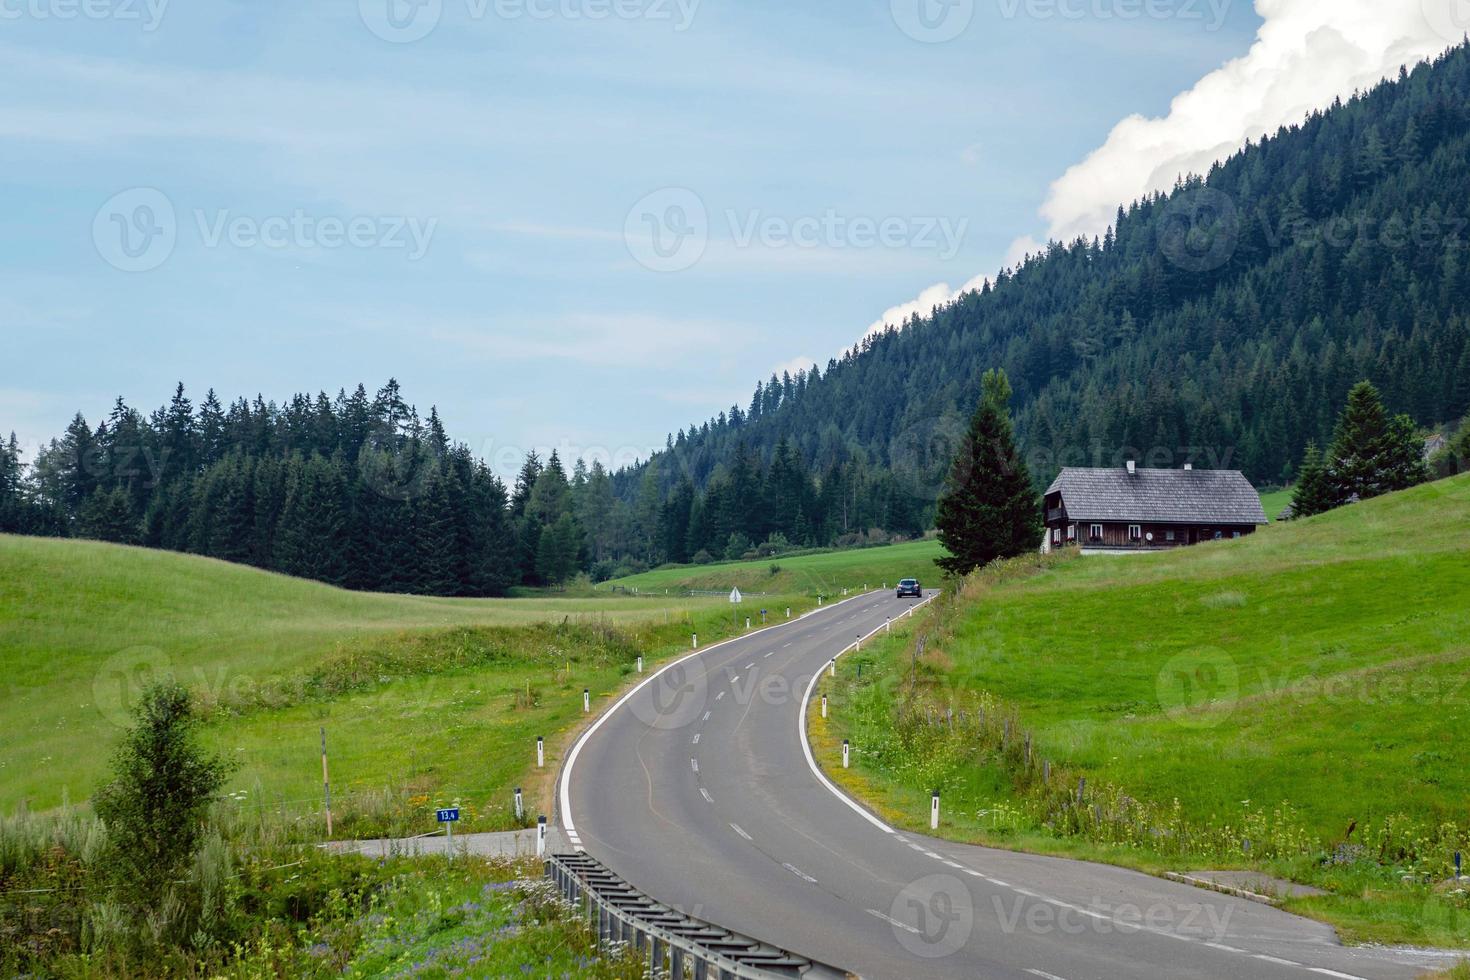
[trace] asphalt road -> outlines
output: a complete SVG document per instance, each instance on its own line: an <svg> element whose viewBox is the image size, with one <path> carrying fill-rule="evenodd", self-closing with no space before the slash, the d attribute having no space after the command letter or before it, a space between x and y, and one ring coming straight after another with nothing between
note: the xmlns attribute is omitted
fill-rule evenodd
<svg viewBox="0 0 1470 980"><path fill-rule="evenodd" d="M689 914L869 978L992 978L1010 980L1182 980L1189 978L1412 978L1446 961L1427 951L1342 948L1329 927L1263 905L1107 866L986 849L895 831L833 788L812 764L801 725L812 678L855 641L916 604L883 591L816 610L804 618L702 651L656 674L604 715L575 746L563 771L558 810L567 836L640 890Z"/></svg>

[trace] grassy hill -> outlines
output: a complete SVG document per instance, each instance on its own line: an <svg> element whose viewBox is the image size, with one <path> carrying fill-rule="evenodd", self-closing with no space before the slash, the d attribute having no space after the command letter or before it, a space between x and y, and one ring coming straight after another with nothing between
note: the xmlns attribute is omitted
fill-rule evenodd
<svg viewBox="0 0 1470 980"><path fill-rule="evenodd" d="M128 695L148 676L171 672L221 712L212 734L245 764L235 784L245 792L262 783L276 800L296 800L320 782L319 761L314 763L317 728L326 723L341 767L334 774L346 786L355 780L382 786L389 775L429 791L459 777L466 789L496 784L488 770L523 769L526 756L492 761L493 737L476 747L459 728L477 718L508 726L500 696L511 687L534 694L554 677L580 700L581 686L614 687L632 654L622 647L640 639L649 652L687 642L688 623L719 616L705 631L722 624L728 607L717 601L623 596L568 599L466 600L358 593L204 558L93 542L0 536L0 671L4 708L0 734L0 813L25 800L42 807L88 797L125 718ZM576 718L532 712L513 720L519 725L545 725L547 736ZM460 777L454 765L479 751L477 778ZM379 667L382 682L366 690L360 674ZM483 666L493 660L499 668L493 696ZM552 623L563 633L542 636L535 624ZM445 747L446 731L456 734L461 745ZM326 690L303 696L306 681ZM615 641L598 631L617 626Z"/></svg>
<svg viewBox="0 0 1470 980"><path fill-rule="evenodd" d="M741 591L832 596L844 588L859 589L866 585L876 588L886 581L890 586L905 576L937 581L938 573L933 561L945 553L937 540L923 540L878 547L820 552L765 560L665 567L602 584L599 589L628 589L646 593L688 589L721 591L739 587Z"/></svg>
<svg viewBox="0 0 1470 980"><path fill-rule="evenodd" d="M1328 887L1337 897L1318 901L1365 936L1470 940L1470 912L1455 911L1448 929L1426 922L1424 889L1388 913L1369 899L1408 876L1426 889L1446 875L1452 853L1470 840L1470 676L1470 475L1266 530L1250 538L1154 556L1027 560L1003 574L976 577L926 625L928 641L913 684L909 670L916 636L896 637L864 654L876 662L861 680L842 673L831 694L842 707L821 739L852 738L862 790L902 822L923 820L931 786L943 786L951 833L972 838L1079 853L1160 868L1265 863L1275 870ZM1056 793L1085 775L1098 810L1059 811ZM1021 730L1033 733L1035 757L1055 767L1051 788L1018 758ZM928 722L951 707L966 714L954 733ZM1004 749L999 720L1011 717L1017 734Z"/></svg>

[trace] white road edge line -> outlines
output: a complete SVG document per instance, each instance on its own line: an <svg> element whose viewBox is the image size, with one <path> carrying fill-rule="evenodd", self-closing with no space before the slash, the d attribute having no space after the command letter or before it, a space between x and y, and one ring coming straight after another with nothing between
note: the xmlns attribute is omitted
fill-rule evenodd
<svg viewBox="0 0 1470 980"><path fill-rule="evenodd" d="M670 669L726 645L748 639L751 633L713 644L701 650L693 651L666 664L628 692L595 720L591 726L579 737L568 754L561 773L558 797L558 817L563 831L579 852L583 850L571 813L570 777L581 750L606 721L642 689ZM802 623L806 618L836 608L844 603L865 597L860 594L830 606L820 606L792 620L776 624L758 632L777 630ZM805 745L804 726L802 738Z"/></svg>
<svg viewBox="0 0 1470 980"><path fill-rule="evenodd" d="M822 675L822 671L818 670L812 678L806 690L797 719L799 741L806 761L814 776L843 803L868 822L885 833L894 834L895 830L881 820L831 782L816 764L807 735L807 711L811 703L816 686ZM880 626L863 638L864 640L882 630L884 626ZM921 606L933 600L938 593L917 605ZM881 918L888 918L879 914Z"/></svg>
<svg viewBox="0 0 1470 980"><path fill-rule="evenodd" d="M1027 968L1025 972L1038 977L1043 978L1043 980L1062 980L1064 979L1052 974L1037 969Z"/></svg>

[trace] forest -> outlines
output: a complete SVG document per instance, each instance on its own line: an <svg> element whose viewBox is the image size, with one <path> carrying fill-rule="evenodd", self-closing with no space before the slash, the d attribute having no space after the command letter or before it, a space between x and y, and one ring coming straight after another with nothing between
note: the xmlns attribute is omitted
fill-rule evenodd
<svg viewBox="0 0 1470 980"><path fill-rule="evenodd" d="M977 401L983 372L999 366L1015 387L1016 430L1034 478L1043 487L1063 465L1119 465L1128 456L1146 465L1238 468L1260 486L1290 482L1309 442L1329 443L1336 411L1357 381L1372 380L1390 408L1427 427L1455 421L1470 408L1470 204L1470 49L1464 46L1248 145L1204 175L1181 178L1174 189L1124 206L1102 238L1053 243L933 314L867 337L838 359L756 385L752 401L680 430L652 461L666 494L686 475L698 486L721 481L738 451L768 460L783 440L819 470L849 459L891 474L898 485L934 489ZM637 467L617 476L619 494L631 496L644 473Z"/></svg>
<svg viewBox="0 0 1470 980"><path fill-rule="evenodd" d="M65 433L24 462L14 438L0 446L0 531L91 537L199 553L361 589L496 596L517 585L556 586L585 571L595 580L659 564L767 555L798 547L848 546L918 535L933 526L936 499L989 369L1002 368L1014 389L1015 433L1033 479L1043 487L1063 465L1141 465L1240 469L1260 486L1292 482L1310 444L1329 444L1337 411L1360 380L1374 383L1388 410L1426 428L1450 424L1470 410L1470 205L1470 46L1463 46L1250 144L1202 176L1181 177L1173 189L1123 206L1102 238L1055 242L932 314L866 337L839 359L757 384L750 402L678 431L647 461L616 472L532 453L508 488L467 446L451 441L436 411L423 420L392 380L379 391L294 396L281 405L257 397L223 406L211 391L196 408L180 385L170 403L145 416L119 400L94 427L79 413Z"/></svg>

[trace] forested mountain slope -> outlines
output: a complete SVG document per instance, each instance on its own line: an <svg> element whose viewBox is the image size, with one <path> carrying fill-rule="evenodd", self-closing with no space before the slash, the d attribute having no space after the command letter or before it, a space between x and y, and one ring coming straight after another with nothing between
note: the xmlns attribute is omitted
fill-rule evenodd
<svg viewBox="0 0 1470 980"><path fill-rule="evenodd" d="M851 458L893 473L894 485L931 498L986 368L1003 366L1015 387L1018 429L1038 480L1047 481L1060 465L1112 461L1129 454L1158 465L1232 466L1261 483L1287 478L1308 440L1327 441L1335 413L1353 382L1373 379L1391 408L1428 425L1458 418L1470 407L1470 347L1465 319L1470 298L1470 51L1463 47L1247 147L1204 176L1181 180L1173 191L1120 208L1115 225L1102 239L1056 243L931 316L865 340L838 361L758 386L751 404L679 433L653 462L665 491L687 476L697 486L720 480L741 446L762 462L786 439L818 474ZM885 493L870 496L868 522L886 526ZM643 470L618 474L623 496L632 495Z"/></svg>

